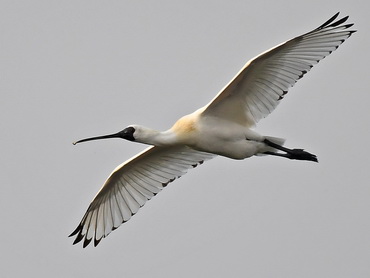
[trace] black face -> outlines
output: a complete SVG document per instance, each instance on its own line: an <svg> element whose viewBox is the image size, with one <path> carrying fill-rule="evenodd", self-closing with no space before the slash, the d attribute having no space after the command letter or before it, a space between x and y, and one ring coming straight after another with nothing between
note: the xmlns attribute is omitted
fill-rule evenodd
<svg viewBox="0 0 370 278"><path fill-rule="evenodd" d="M128 127L118 133L118 137L131 141L135 141L135 139L133 135L135 131L135 128L133 127Z"/></svg>

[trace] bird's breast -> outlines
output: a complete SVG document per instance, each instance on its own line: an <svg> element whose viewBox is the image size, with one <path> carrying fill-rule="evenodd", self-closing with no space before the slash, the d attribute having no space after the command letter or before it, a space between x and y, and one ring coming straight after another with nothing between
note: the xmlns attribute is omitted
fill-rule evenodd
<svg viewBox="0 0 370 278"><path fill-rule="evenodd" d="M170 130L175 135L177 143L178 143L186 145L191 145L195 143L196 138L200 136L200 132L198 127L199 123L194 115L190 114L181 118L174 124Z"/></svg>
<svg viewBox="0 0 370 278"><path fill-rule="evenodd" d="M192 120L190 117L185 116L181 118L173 125L174 126L170 129L178 135L186 135L196 131L196 124L193 118Z"/></svg>

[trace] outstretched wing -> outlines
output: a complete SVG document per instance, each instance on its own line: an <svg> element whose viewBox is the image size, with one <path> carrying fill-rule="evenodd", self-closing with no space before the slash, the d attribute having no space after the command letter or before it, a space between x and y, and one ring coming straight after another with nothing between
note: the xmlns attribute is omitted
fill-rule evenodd
<svg viewBox="0 0 370 278"><path fill-rule="evenodd" d="M354 24L344 24L348 18L348 16L335 21L339 14L339 12L325 23L312 31L287 41L261 54L248 62L232 81L206 106L203 115L221 117L228 120L236 122L245 126L252 126L272 112L279 102L292 86L301 78L316 64L335 50L349 37L356 31L347 29Z"/></svg>
<svg viewBox="0 0 370 278"><path fill-rule="evenodd" d="M216 155L212 154L196 151L184 146L177 146L173 147L149 147L141 153L120 165L115 169L93 200L89 206L79 225L70 236L76 236L73 245L83 240L83 247L87 246L93 238L95 246L112 231L131 218L145 203L159 192L169 183L186 173L188 169L193 168Z"/></svg>

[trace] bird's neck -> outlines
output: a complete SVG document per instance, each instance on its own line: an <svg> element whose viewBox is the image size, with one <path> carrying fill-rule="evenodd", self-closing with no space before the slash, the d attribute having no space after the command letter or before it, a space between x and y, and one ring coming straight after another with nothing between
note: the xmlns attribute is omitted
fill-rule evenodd
<svg viewBox="0 0 370 278"><path fill-rule="evenodd" d="M136 141L142 143L150 145L159 146L164 146L173 145L177 143L176 138L174 133L169 130L167 131L159 131L147 128L144 128L141 133L139 137Z"/></svg>

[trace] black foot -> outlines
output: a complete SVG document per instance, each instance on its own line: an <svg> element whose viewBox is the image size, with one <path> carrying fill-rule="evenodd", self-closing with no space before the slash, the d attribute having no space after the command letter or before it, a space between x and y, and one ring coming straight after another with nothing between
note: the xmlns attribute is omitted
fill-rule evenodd
<svg viewBox="0 0 370 278"><path fill-rule="evenodd" d="M286 157L290 159L299 160L306 160L316 162L318 162L316 155L310 153L305 151L302 149L292 149L292 150L288 152Z"/></svg>
<svg viewBox="0 0 370 278"><path fill-rule="evenodd" d="M291 159L298 160L305 160L309 161L318 162L316 155L310 153L305 151L302 149L289 149L274 143L266 139L263 142L269 146L285 152L286 153L270 152L265 152L265 154L284 157Z"/></svg>

